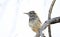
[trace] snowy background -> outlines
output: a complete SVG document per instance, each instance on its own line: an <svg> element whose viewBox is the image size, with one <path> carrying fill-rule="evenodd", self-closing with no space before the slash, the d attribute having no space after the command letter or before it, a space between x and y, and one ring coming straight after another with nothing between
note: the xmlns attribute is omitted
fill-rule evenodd
<svg viewBox="0 0 60 37"><path fill-rule="evenodd" d="M28 13L29 11L34 10L38 15L43 25L44 21L46 21L48 17L48 12L50 5L52 1L53 0L0 0L0 37L34 37L35 36L35 32L32 31L28 24L29 24L29 17L23 13ZM60 0L57 0L54 6L52 13L52 18L60 16ZM60 33L59 35L60 31L60 25L58 22L57 24L51 25L52 35L52 37L60 37ZM48 37L48 34L47 27L44 31L45 35Z"/></svg>

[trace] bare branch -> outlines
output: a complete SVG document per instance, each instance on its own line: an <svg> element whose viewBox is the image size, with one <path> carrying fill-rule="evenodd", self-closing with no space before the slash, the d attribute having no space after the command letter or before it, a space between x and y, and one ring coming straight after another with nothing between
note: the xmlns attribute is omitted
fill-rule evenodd
<svg viewBox="0 0 60 37"><path fill-rule="evenodd" d="M56 0L53 0L49 10L48 19L48 20L52 18L51 17L52 10ZM50 25L48 25L48 29L49 37L51 37L51 30Z"/></svg>
<svg viewBox="0 0 60 37"><path fill-rule="evenodd" d="M48 25L58 23L60 22L60 17L55 17L57 18L53 18L44 22L43 26L40 28L40 36L42 36L42 31L47 28Z"/></svg>
<svg viewBox="0 0 60 37"><path fill-rule="evenodd" d="M48 15L49 17L48 18L50 19L52 11L54 5L56 0L53 0L49 10L49 14Z"/></svg>
<svg viewBox="0 0 60 37"><path fill-rule="evenodd" d="M36 35L35 37L40 37L40 30L39 30ZM41 37L45 37L44 33L42 33Z"/></svg>

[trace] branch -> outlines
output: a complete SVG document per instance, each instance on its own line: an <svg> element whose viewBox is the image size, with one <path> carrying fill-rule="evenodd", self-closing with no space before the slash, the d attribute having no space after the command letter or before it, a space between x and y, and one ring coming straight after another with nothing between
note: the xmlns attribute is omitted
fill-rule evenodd
<svg viewBox="0 0 60 37"><path fill-rule="evenodd" d="M48 20L52 18L51 17L52 10L56 0L53 0L49 10L48 19ZM49 37L51 37L51 30L50 25L48 25L48 29Z"/></svg>
<svg viewBox="0 0 60 37"><path fill-rule="evenodd" d="M56 0L53 0L49 10L49 17L50 15L49 19L51 17L50 14L51 16L52 10Z"/></svg>
<svg viewBox="0 0 60 37"><path fill-rule="evenodd" d="M47 26L51 24L60 23L60 17L55 17L57 18L53 18L44 22L44 23L40 29L40 36L42 37L42 33L43 35L42 31L47 28Z"/></svg>
<svg viewBox="0 0 60 37"><path fill-rule="evenodd" d="M38 31L35 37L40 37L40 31ZM45 37L44 33L42 33L41 37Z"/></svg>

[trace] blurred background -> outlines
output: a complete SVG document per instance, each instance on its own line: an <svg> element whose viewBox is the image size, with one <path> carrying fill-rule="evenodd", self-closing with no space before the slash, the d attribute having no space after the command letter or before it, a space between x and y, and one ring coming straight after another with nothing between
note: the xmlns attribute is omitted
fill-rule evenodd
<svg viewBox="0 0 60 37"><path fill-rule="evenodd" d="M29 19L28 15L23 14L25 13L29 13L27 12L34 10L36 12L40 19L42 23L43 24L48 18L48 14L49 8L51 4L52 0L0 0L0 37L34 37L35 36L35 32L33 32L29 26ZM51 18L57 17L60 16L60 10L59 12L60 8L60 0L56 0L52 13ZM60 31L60 24L59 26L60 23L55 23L57 24L52 24L51 27L52 37L60 37L59 35ZM48 32L47 27L44 31L46 37L48 37Z"/></svg>

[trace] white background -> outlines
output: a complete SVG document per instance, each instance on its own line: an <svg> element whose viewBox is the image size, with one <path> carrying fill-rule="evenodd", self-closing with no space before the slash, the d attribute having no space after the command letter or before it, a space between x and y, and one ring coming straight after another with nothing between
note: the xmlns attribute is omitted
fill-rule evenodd
<svg viewBox="0 0 60 37"><path fill-rule="evenodd" d="M28 13L29 11L34 10L36 12L40 19L43 25L44 21L46 21L48 18L48 12L50 5L52 1L53 0L0 0L0 37L34 37L35 36L35 32L33 32L29 26L29 17L23 13ZM60 31L60 24L58 23L56 24L51 25L52 35L52 37L60 37L60 33L59 35ZM52 14L52 18L60 16L60 12L59 14L60 10L60 0L57 0L55 4L52 12L54 12ZM46 28L44 31L44 32L47 37L48 37L48 32Z"/></svg>

